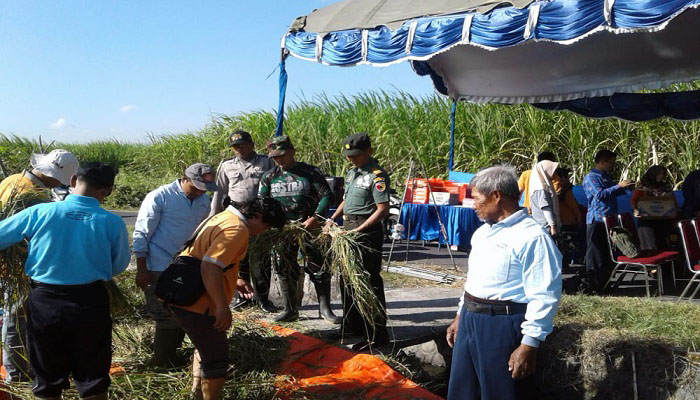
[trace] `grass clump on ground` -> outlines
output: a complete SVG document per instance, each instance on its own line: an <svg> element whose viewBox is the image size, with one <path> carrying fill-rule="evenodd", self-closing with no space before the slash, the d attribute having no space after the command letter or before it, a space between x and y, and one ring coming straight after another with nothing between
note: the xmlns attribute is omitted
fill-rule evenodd
<svg viewBox="0 0 700 400"><path fill-rule="evenodd" d="M558 398L615 399L632 399L636 390L640 398L667 399L683 398L684 393L700 395L700 365L692 356L700 343L700 311L696 304L678 304L645 298L607 297L577 295L564 296L556 318L554 331L543 344L538 363L537 380L542 393Z"/></svg>

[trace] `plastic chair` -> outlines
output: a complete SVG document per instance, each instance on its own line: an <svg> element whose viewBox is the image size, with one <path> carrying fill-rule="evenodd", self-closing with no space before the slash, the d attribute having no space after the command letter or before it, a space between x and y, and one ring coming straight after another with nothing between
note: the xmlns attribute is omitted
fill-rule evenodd
<svg viewBox="0 0 700 400"><path fill-rule="evenodd" d="M635 223L635 219L631 213L624 213L618 215L618 221L622 227L630 232L637 243L640 243L637 227ZM672 264L671 271L674 288L678 287L677 286L677 281L675 271L675 269ZM651 254L657 254L661 252L657 251L652 251L654 252L645 251L644 254L645 256Z"/></svg>
<svg viewBox="0 0 700 400"><path fill-rule="evenodd" d="M699 218L692 221L688 220L680 221L678 226L681 234L687 265L692 275L691 279L679 297L678 302L682 301L684 296L690 289L694 282L699 284L687 300L691 302L700 289L700 235L697 229L700 224Z"/></svg>
<svg viewBox="0 0 700 400"><path fill-rule="evenodd" d="M616 255L610 238L612 228L619 226L618 217L612 216L606 216L604 220L611 257L615 266L609 278L604 287L607 288L612 281L620 282L626 274L643 275L644 279L647 297L650 297L649 276L649 271L656 269L658 276L657 282L659 289L659 294L663 293L662 265L669 262L673 262L679 255L679 252L669 251L646 252L638 257L631 258L623 255ZM620 273L620 278L615 278L617 273Z"/></svg>

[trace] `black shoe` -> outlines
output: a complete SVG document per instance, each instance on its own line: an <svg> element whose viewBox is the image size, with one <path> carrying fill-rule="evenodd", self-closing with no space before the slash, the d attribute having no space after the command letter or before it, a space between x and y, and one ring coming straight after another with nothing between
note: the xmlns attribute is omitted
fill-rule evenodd
<svg viewBox="0 0 700 400"><path fill-rule="evenodd" d="M258 302L259 305L261 310L268 313L277 313L279 310L273 303L268 300L264 300L260 299Z"/></svg>

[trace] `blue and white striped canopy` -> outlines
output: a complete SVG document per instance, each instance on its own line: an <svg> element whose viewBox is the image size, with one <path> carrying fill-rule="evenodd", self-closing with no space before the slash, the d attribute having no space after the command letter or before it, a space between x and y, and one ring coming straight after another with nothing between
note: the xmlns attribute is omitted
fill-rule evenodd
<svg viewBox="0 0 700 400"><path fill-rule="evenodd" d="M453 98L477 102L522 103L549 103L666 87L675 83L700 80L700 0L554 0L544 1L432 0L346 0L299 18L282 40L282 47L295 57L328 65L347 66L362 64L384 66L403 61L411 61L417 73L431 76L438 91ZM357 15L362 8L366 14ZM434 3L435 10L427 9ZM412 3L417 11L412 12Z"/></svg>

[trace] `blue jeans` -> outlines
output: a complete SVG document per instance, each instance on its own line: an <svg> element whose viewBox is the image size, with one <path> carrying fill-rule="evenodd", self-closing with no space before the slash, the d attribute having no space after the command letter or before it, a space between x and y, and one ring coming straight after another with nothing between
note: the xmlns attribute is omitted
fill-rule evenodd
<svg viewBox="0 0 700 400"><path fill-rule="evenodd" d="M534 381L533 377L514 381L509 370L508 362L513 351L519 346L523 336L520 327L524 319L524 314L504 315L493 315L469 312L463 307L460 313L458 333L453 349L451 369L447 400L470 400L474 399L489 400L516 400L533 398Z"/></svg>

